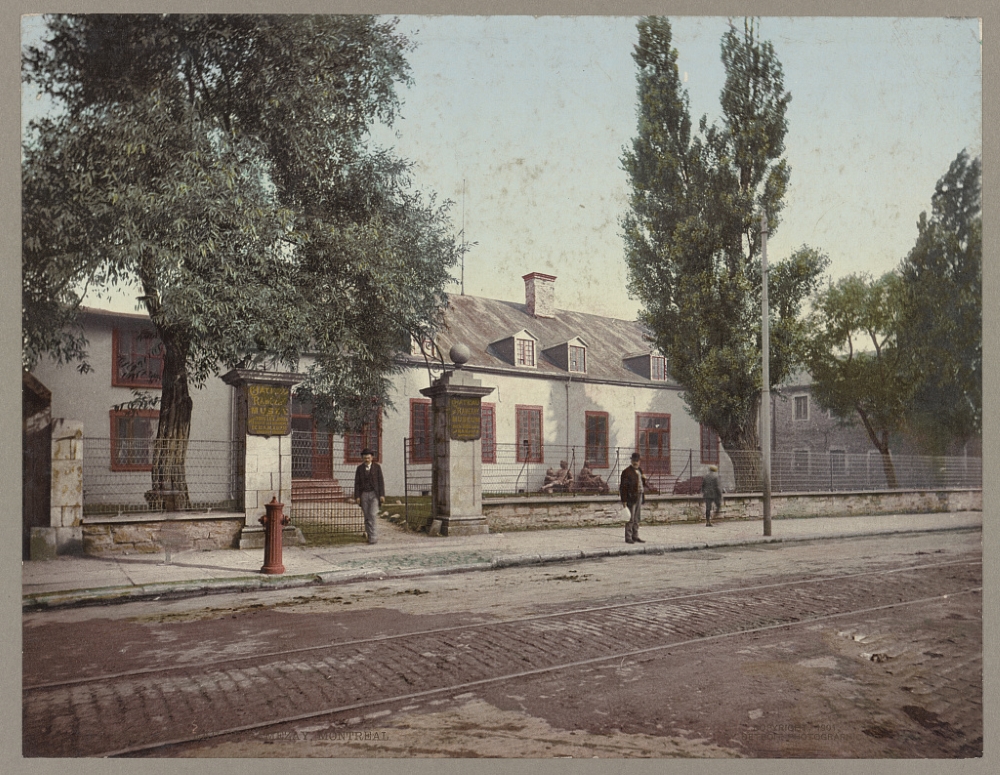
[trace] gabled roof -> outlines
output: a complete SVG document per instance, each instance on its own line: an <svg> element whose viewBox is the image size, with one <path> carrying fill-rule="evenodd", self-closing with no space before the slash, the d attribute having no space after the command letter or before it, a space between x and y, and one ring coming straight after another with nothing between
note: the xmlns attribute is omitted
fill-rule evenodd
<svg viewBox="0 0 1000 775"><path fill-rule="evenodd" d="M622 363L627 354L650 351L652 346L645 336L645 330L639 323L568 310L556 310L553 318L538 318L530 315L525 304L464 295L448 295L449 304L445 315L446 325L435 337L441 352L447 354L454 343L462 343L469 347L471 354L467 366L510 371L514 373L525 373L525 369L519 369L496 355L490 345L524 329L537 338L542 352L532 372L539 375L567 376L568 372L550 361L544 354L545 350L579 337L587 343L587 375L573 373L574 379L603 380L660 386L674 384L647 380L628 368Z"/></svg>

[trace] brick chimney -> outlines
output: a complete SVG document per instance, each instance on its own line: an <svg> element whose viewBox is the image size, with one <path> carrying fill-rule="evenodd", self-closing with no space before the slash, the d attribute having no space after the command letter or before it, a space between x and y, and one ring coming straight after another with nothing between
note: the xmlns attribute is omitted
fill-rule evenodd
<svg viewBox="0 0 1000 775"><path fill-rule="evenodd" d="M554 282L557 277L537 272L533 272L522 277L525 282L525 301L528 313L534 317L549 318L555 317L554 294Z"/></svg>

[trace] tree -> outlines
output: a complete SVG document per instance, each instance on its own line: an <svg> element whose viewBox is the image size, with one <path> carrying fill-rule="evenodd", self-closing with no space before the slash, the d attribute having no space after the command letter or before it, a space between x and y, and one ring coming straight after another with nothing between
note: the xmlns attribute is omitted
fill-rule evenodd
<svg viewBox="0 0 1000 775"><path fill-rule="evenodd" d="M82 15L47 17L48 39L24 54L24 78L55 99L58 110L34 123L23 147L23 258L26 279L42 278L41 294L25 287L24 324L25 365L53 349L52 327L39 314L49 307L64 312L80 299L74 286L82 282L105 288L135 282L165 352L151 496L170 510L188 505L184 462L191 421L191 390L224 367L296 367L307 352L313 358L303 390L334 429L366 403L388 403L388 379L400 348L438 323L449 269L458 257L444 207L410 190L409 164L369 145L368 132L374 121L392 122L399 108L396 85L411 83L405 57L409 45L391 23L370 16ZM80 354L78 349L56 349L64 358Z"/></svg>
<svg viewBox="0 0 1000 775"><path fill-rule="evenodd" d="M758 415L761 392L761 326L760 213L766 213L770 232L777 230L790 171L782 156L787 125L785 114L791 96L784 91L782 69L771 44L759 39L756 22L747 19L740 33L732 24L721 40L726 79L721 97L722 123L718 127L701 118L698 133L693 133L687 93L681 86L670 22L655 16L638 22L639 39L633 54L638 69L638 132L622 161L631 183L630 210L622 221L631 293L643 303L641 317L658 349L668 358L670 374L684 389L685 402L697 420L715 429L735 465L739 489L759 487L759 444ZM789 259L772 265L768 290L771 314L771 381L778 385L796 366L803 354L801 303L816 288L827 259L804 245Z"/></svg>
<svg viewBox="0 0 1000 775"><path fill-rule="evenodd" d="M897 338L902 284L899 274L891 271L876 280L864 275L852 275L830 284L816 296L810 324L812 328L807 364L813 379L812 395L820 406L843 418L857 415L873 444L881 455L887 486L895 489L897 481L890 451L891 435L904 427L906 410L911 400L913 385L905 370L906 354L899 346Z"/></svg>
<svg viewBox="0 0 1000 775"><path fill-rule="evenodd" d="M964 443L982 433L982 266L981 161L961 151L935 186L930 218L925 211L919 216L917 241L900 267L903 289L898 334L899 347L908 357L908 366L916 386L908 414L908 430L931 454L944 454L950 442Z"/></svg>

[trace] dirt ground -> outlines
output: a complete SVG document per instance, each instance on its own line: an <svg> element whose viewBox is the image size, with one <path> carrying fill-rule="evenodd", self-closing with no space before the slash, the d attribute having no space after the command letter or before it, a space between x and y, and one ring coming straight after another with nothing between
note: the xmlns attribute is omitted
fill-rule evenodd
<svg viewBox="0 0 1000 775"><path fill-rule="evenodd" d="M982 755L982 665L981 596L960 595L944 601L675 647L643 656L477 687L456 697L424 698L362 716L307 721L178 748L157 755L201 757L801 758L959 758ZM562 607L756 583L785 575L857 573L888 563L940 562L980 551L980 533L971 532L781 545L625 558L282 592L219 596L27 614L24 630L46 640L49 654L36 665L41 671L73 656L72 638L63 646L58 634L103 638L123 646L143 632L161 638L162 656L178 662L197 660L221 648L196 637L197 624L233 622L229 653L246 652L293 637L300 645L328 638L332 627L343 638L528 615ZM196 624L182 638L173 624Z"/></svg>

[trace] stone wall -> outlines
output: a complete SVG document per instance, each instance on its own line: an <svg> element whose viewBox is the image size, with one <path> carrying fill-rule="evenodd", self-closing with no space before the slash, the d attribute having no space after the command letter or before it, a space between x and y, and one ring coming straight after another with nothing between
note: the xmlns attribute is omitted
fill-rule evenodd
<svg viewBox="0 0 1000 775"><path fill-rule="evenodd" d="M776 494L772 496L771 518L783 518L968 511L982 510L982 490L948 490L936 491L915 490L909 491ZM484 501L483 508L491 533L522 530L568 527L618 526L624 524L620 501L614 495L584 499L575 497L497 499ZM702 520L704 516L703 500L696 497L672 496L648 496L642 512L642 523L651 524ZM760 519L763 515L761 495L726 495L721 515L723 519Z"/></svg>
<svg viewBox="0 0 1000 775"><path fill-rule="evenodd" d="M140 516L85 518L82 529L84 554L97 556L163 553L167 551L181 551L238 548L244 521L243 514L208 515L204 514L173 514L168 516L158 514Z"/></svg>

